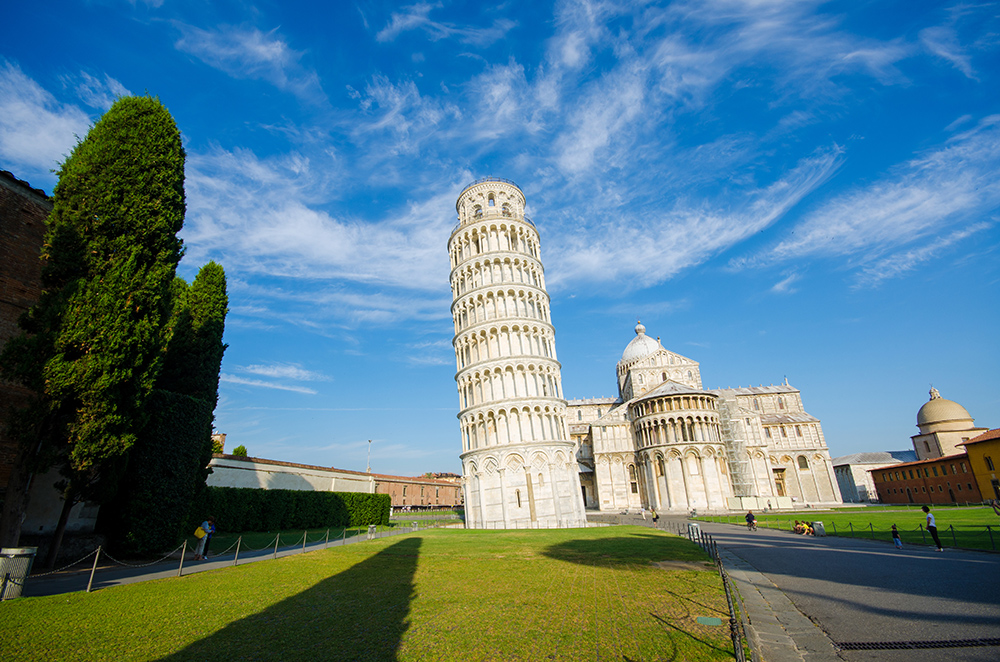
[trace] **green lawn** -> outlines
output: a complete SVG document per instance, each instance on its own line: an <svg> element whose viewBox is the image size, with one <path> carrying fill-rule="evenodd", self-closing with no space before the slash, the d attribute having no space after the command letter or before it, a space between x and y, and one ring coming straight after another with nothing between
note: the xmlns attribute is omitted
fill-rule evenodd
<svg viewBox="0 0 1000 662"><path fill-rule="evenodd" d="M727 620L726 603L717 572L700 549L683 539L640 527L608 527L584 529L508 532L437 529L166 580L44 598L24 598L0 604L0 660L202 660L225 659L282 660L560 660L625 659L732 660L728 628L698 624L699 615Z"/></svg>
<svg viewBox="0 0 1000 662"><path fill-rule="evenodd" d="M765 514L755 513L760 527L791 530L795 520L823 521L827 535L873 539L891 542L891 525L896 524L904 544L933 544L930 534L920 531L926 517L919 507L907 506L880 506L876 507L824 510L810 510ZM982 506L966 507L933 507L940 538L945 546L955 546L973 549L1000 550L1000 519L991 508ZM704 521L723 522L745 525L744 513L725 516L709 516L696 518Z"/></svg>

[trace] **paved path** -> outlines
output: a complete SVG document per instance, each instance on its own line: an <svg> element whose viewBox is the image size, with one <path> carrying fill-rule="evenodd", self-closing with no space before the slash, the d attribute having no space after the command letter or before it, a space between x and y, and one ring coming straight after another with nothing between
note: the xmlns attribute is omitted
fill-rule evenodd
<svg viewBox="0 0 1000 662"><path fill-rule="evenodd" d="M999 646L900 650L834 650L834 642L894 642L1000 638L1000 554L949 549L939 553L931 547L908 546L899 552L890 544L851 538L802 536L766 529L750 532L743 526L699 523L725 551L731 575L753 589L743 592L752 614L755 605L761 617L756 622L768 662L791 660L864 660L950 662L1000 659Z"/></svg>
<svg viewBox="0 0 1000 662"><path fill-rule="evenodd" d="M173 577L177 577L180 566L179 552L172 559L149 566L137 567L108 566L101 563L94 576L92 590L118 585ZM28 578L21 592L24 598L59 594L86 590L93 561L91 556L86 562L68 571L40 576L34 575ZM235 550L218 556L211 555L208 561L194 561L192 552L188 550L182 570L184 576L195 573L234 565L238 559L238 565L273 559L275 554L273 548L253 552L243 549L237 560ZM332 539L328 542L310 543L304 546L279 547L277 554L279 558L296 554L367 540L364 532L342 539ZM414 531L411 527L401 526L391 530L378 532L375 537L380 538Z"/></svg>

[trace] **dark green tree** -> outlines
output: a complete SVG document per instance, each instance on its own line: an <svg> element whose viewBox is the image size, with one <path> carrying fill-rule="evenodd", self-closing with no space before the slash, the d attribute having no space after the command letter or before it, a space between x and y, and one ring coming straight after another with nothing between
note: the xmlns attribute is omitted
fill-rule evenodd
<svg viewBox="0 0 1000 662"><path fill-rule="evenodd" d="M24 333L7 344L0 359L4 375L32 388L38 395L30 413L19 416L14 424L23 444L12 473L23 476L53 466L61 467L64 504L49 559L54 561L71 507L80 500L105 500L115 493L117 475L143 421L145 406L161 367L171 306L170 289L183 246L177 235L185 217L184 154L180 133L167 109L155 97L120 98L79 142L59 170L43 250L42 296L20 322ZM22 484L19 493L8 490L0 532L5 545L16 541L27 487Z"/></svg>
<svg viewBox="0 0 1000 662"><path fill-rule="evenodd" d="M202 268L191 287L178 277L173 286L174 313L171 318L171 337L166 349L163 366L146 408L148 416L129 455L128 467L116 502L102 507L100 525L120 552L142 554L160 551L178 543L192 502L205 485L212 452L212 420L218 396L219 374L224 351L223 336L228 303L225 274L221 265L211 262Z"/></svg>
<svg viewBox="0 0 1000 662"><path fill-rule="evenodd" d="M233 449L232 455L238 457L248 457L248 452L245 446L241 445Z"/></svg>

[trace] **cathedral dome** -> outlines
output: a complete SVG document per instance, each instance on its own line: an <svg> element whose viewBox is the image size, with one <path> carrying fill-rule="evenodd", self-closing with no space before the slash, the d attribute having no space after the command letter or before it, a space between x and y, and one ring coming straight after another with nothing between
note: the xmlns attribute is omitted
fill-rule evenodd
<svg viewBox="0 0 1000 662"><path fill-rule="evenodd" d="M650 355L658 351L661 348L659 342L645 335L645 327L639 322L635 328L636 336L627 346L624 351L620 363L630 363Z"/></svg>
<svg viewBox="0 0 1000 662"><path fill-rule="evenodd" d="M972 417L964 407L956 402L941 397L937 389L931 387L930 394L930 400L921 407L917 415L917 425L921 427L938 423L950 421L965 420L971 421Z"/></svg>

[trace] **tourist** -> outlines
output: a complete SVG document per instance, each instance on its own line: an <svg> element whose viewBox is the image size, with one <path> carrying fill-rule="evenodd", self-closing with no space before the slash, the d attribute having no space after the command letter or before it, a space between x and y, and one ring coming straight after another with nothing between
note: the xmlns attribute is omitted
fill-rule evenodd
<svg viewBox="0 0 1000 662"><path fill-rule="evenodd" d="M751 509L745 517L746 522L748 530L756 530L757 526L755 517Z"/></svg>
<svg viewBox="0 0 1000 662"><path fill-rule="evenodd" d="M937 530L935 516L930 511L928 506L924 505L921 509L926 515L926 529L930 532L939 552L943 551L943 547L940 541Z"/></svg>
<svg viewBox="0 0 1000 662"><path fill-rule="evenodd" d="M900 536L896 525L892 523L891 529L891 533L894 544L897 549L902 549L902 544Z"/></svg>
<svg viewBox="0 0 1000 662"><path fill-rule="evenodd" d="M796 520L794 524L793 531L794 533L799 534L803 534L804 532L804 528L801 522L797 520Z"/></svg>
<svg viewBox="0 0 1000 662"><path fill-rule="evenodd" d="M659 516L655 510L651 508L650 510L653 522L655 527L658 521L659 517Z"/></svg>
<svg viewBox="0 0 1000 662"><path fill-rule="evenodd" d="M208 540L215 529L215 522L214 517L210 516L195 530L195 535L198 539L194 560L205 560L205 550Z"/></svg>

